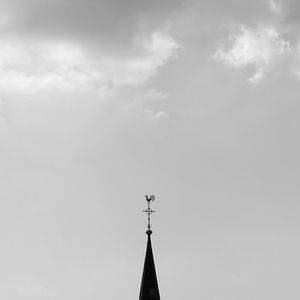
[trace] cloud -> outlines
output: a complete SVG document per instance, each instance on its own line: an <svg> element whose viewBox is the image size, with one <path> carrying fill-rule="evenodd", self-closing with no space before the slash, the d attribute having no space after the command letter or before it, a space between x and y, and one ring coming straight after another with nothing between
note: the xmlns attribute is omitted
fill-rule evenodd
<svg viewBox="0 0 300 300"><path fill-rule="evenodd" d="M156 90L152 88L152 89L146 91L142 96L143 99L146 100L164 100L168 98L168 96L167 94L160 91Z"/></svg>
<svg viewBox="0 0 300 300"><path fill-rule="evenodd" d="M149 32L153 31L157 28L161 28L167 22L171 14L180 8L183 0L146 1L134 0L102 0L98 1L90 0L25 0L4 0L0 2L0 11L5 17L5 24L1 27L0 21L0 30L13 35L16 34L21 36L42 37L47 36L53 39L74 40L92 44L94 47L100 46L110 52L115 51L120 51L120 46L129 47L132 39L136 34L142 30Z"/></svg>
<svg viewBox="0 0 300 300"><path fill-rule="evenodd" d="M127 61L125 63L114 67L119 70L113 77L113 82L116 84L127 84L136 85L141 84L154 74L157 68L163 65L172 57L173 57L180 48L180 45L170 36L158 33L153 33L150 38L151 39L144 40L140 43L143 49L143 54Z"/></svg>
<svg viewBox="0 0 300 300"><path fill-rule="evenodd" d="M64 88L72 87L74 85L85 85L92 74L88 72L88 68L86 58L80 48L73 45L61 43L44 43L28 41L27 43L17 40L0 40L0 88L7 91L13 90L21 92L30 92L43 89Z"/></svg>
<svg viewBox="0 0 300 300"><path fill-rule="evenodd" d="M146 118L154 120L165 119L166 119L170 116L164 111L153 112L153 111L149 109L145 109L143 112L146 117Z"/></svg>
<svg viewBox="0 0 300 300"><path fill-rule="evenodd" d="M9 92L30 93L43 90L91 90L103 93L109 93L121 86L138 86L143 84L157 73L158 68L167 63L176 53L180 46L165 29L173 13L180 8L183 0L150 1L127 0L103 0L99 1L87 0L26 0L0 1L0 87L3 92Z"/></svg>
<svg viewBox="0 0 300 300"><path fill-rule="evenodd" d="M276 15L280 15L282 12L282 4L280 0L269 0L269 5L271 12L275 14Z"/></svg>
<svg viewBox="0 0 300 300"><path fill-rule="evenodd" d="M274 60L290 50L290 46L288 42L281 38L275 28L268 26L261 27L254 29L248 27L242 26L236 35L230 35L228 38L228 46L223 45L215 52L214 57L219 61L223 62L224 64L232 66L236 68L240 68L249 66L254 68L254 72L248 80L253 83L261 81L264 76L267 69Z"/></svg>
<svg viewBox="0 0 300 300"><path fill-rule="evenodd" d="M5 91L32 92L43 90L62 89L66 90L83 89L91 89L103 92L108 92L117 87L127 85L140 85L146 82L149 78L155 74L158 68L166 63L173 56L180 47L171 36L165 33L155 32L150 35L151 36L140 38L136 41L135 54L127 57L109 56L100 53L96 55L79 44L62 41L40 40L38 41L29 39L24 42L19 39L0 39L0 88Z"/></svg>

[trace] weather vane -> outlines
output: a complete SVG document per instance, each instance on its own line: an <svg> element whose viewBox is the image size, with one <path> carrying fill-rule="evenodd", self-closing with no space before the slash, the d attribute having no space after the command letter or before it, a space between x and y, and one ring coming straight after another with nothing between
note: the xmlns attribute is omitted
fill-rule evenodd
<svg viewBox="0 0 300 300"><path fill-rule="evenodd" d="M146 194L146 198L147 204L148 206L146 210L143 210L143 212L145 212L147 214L148 218L148 222L147 227L148 229L147 234L151 234L152 233L151 228L151 214L155 212L155 211L151 209L150 204L151 206L151 202L155 200L155 196L153 195L152 194L149 198Z"/></svg>

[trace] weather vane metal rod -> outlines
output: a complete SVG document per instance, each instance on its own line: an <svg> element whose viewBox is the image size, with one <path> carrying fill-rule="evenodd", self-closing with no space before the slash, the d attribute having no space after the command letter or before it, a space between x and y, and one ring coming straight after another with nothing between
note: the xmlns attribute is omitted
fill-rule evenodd
<svg viewBox="0 0 300 300"><path fill-rule="evenodd" d="M148 221L147 227L149 231L151 228L151 214L155 212L155 211L151 209L151 202L155 200L155 196L153 195L152 194L149 198L146 194L146 198L147 204L148 206L146 210L143 210L143 213L144 211L147 215Z"/></svg>

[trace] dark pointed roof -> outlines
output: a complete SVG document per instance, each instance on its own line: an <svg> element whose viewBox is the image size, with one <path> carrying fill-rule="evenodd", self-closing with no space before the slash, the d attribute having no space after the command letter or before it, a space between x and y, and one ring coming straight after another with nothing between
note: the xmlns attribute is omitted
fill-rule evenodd
<svg viewBox="0 0 300 300"><path fill-rule="evenodd" d="M146 253L142 278L139 300L160 300L160 298L157 279L156 274L154 261L151 242L151 236L152 232L153 231L149 230L146 232L148 236Z"/></svg>

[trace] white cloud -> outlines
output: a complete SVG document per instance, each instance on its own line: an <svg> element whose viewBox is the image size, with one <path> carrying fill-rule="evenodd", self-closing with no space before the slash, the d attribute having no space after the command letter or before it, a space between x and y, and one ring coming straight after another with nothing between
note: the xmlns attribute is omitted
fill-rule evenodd
<svg viewBox="0 0 300 300"><path fill-rule="evenodd" d="M108 91L113 87L124 85L138 85L142 84L155 74L157 68L165 64L175 53L179 46L171 37L165 34L157 33L153 33L148 39L144 39L138 46L137 53L134 57L124 58L111 57L100 55L96 57L92 55L79 45L61 42L43 42L0 39L0 89L7 91L32 92L40 90L63 89L71 90L78 89L90 88L102 91Z"/></svg>
<svg viewBox="0 0 300 300"><path fill-rule="evenodd" d="M249 79L252 83L260 81L264 77L266 70L273 61L280 56L281 56L290 49L289 43L280 37L279 33L277 32L275 28L266 26L257 29L253 29L242 26L238 34L228 37L229 46L221 46L216 52L214 56L216 59L226 64L237 68L249 66L254 67L255 71Z"/></svg>
<svg viewBox="0 0 300 300"><path fill-rule="evenodd" d="M167 94L152 88L153 89L148 90L142 95L143 99L148 100L164 100L168 98L168 96Z"/></svg>
<svg viewBox="0 0 300 300"><path fill-rule="evenodd" d="M113 77L114 83L119 84L124 84L137 85L141 84L146 81L149 77L153 76L157 68L165 64L169 59L175 55L176 51L180 48L179 44L175 42L173 38L167 35L164 35L160 33L153 33L149 39L138 41L137 43L141 45L143 54L138 57L131 59L120 65L114 67L119 70Z"/></svg>
<svg viewBox="0 0 300 300"><path fill-rule="evenodd" d="M84 86L89 85L91 81L99 79L99 74L94 73L90 67L87 59L82 49L74 45L59 43L40 43L29 41L27 43L19 41L3 40L0 43L0 86L2 90L25 92L33 92L39 90L58 88L70 89L76 86Z"/></svg>
<svg viewBox="0 0 300 300"><path fill-rule="evenodd" d="M280 15L282 12L282 4L280 0L269 0L269 5L271 12L275 14L276 15Z"/></svg>
<svg viewBox="0 0 300 300"><path fill-rule="evenodd" d="M264 72L263 68L260 68L256 69L255 73L249 78L248 79L249 82L254 83L260 82L263 78L264 76Z"/></svg>
<svg viewBox="0 0 300 300"><path fill-rule="evenodd" d="M149 109L144 110L143 112L146 117L146 118L156 120L162 119L166 119L170 116L164 111L160 111L156 112L156 113Z"/></svg>

